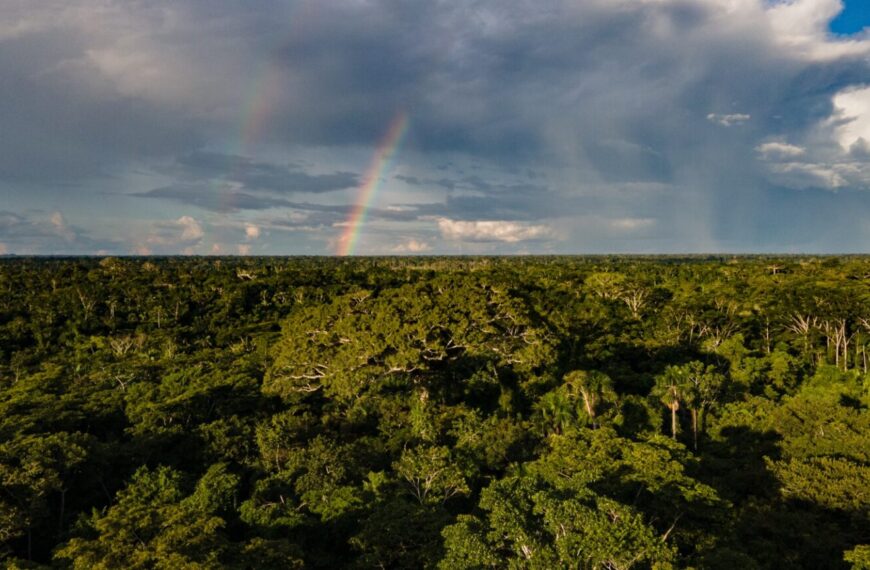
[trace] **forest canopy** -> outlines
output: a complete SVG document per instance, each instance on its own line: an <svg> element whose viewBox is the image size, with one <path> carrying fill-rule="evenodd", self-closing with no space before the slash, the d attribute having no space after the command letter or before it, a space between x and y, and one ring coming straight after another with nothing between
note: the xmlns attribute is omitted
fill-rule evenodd
<svg viewBox="0 0 870 570"><path fill-rule="evenodd" d="M592 569L870 568L870 259L862 257L463 257L423 258L0 258L0 564L16 568L565 568Z"/></svg>

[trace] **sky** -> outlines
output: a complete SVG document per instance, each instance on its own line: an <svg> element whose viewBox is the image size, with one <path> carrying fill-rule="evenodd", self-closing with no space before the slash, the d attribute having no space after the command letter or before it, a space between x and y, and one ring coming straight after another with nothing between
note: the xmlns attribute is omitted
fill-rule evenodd
<svg viewBox="0 0 870 570"><path fill-rule="evenodd" d="M861 0L391 0L0 0L0 254L191 255L340 255L664 253L870 253L870 1Z"/></svg>

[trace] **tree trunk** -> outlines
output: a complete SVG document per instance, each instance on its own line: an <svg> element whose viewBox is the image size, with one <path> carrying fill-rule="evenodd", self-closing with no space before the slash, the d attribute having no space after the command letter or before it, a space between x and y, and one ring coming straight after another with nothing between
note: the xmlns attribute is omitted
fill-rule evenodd
<svg viewBox="0 0 870 570"><path fill-rule="evenodd" d="M65 499L66 489L62 489L60 492L60 502L58 530L59 532L63 532L63 522L65 511Z"/></svg>
<svg viewBox="0 0 870 570"><path fill-rule="evenodd" d="M671 412L671 420L672 438L676 440L677 422L677 418L676 414L677 410L677 406L675 405L670 406Z"/></svg>
<svg viewBox="0 0 870 570"><path fill-rule="evenodd" d="M589 396L585 390L581 390L581 394L583 398L585 408L590 419L591 424L593 429L595 428L595 417L594 410L591 404Z"/></svg>
<svg viewBox="0 0 870 570"><path fill-rule="evenodd" d="M693 447L695 451L697 451L698 445L698 411L696 408L692 408L691 411L692 426L693 432Z"/></svg>

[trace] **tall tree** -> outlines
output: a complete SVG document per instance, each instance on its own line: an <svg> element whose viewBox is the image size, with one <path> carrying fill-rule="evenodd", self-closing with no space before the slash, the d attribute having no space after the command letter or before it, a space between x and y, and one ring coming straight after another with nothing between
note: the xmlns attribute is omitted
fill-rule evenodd
<svg viewBox="0 0 870 570"><path fill-rule="evenodd" d="M670 416L671 438L676 439L678 428L678 422L677 413L685 396L685 392L688 386L687 383L686 371L682 367L676 366L668 366L662 374L656 377L656 382L652 393L670 412Z"/></svg>

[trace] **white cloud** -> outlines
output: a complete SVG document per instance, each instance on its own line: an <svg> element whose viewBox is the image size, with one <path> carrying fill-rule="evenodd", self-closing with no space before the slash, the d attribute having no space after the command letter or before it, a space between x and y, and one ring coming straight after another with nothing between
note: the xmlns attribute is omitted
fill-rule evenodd
<svg viewBox="0 0 870 570"><path fill-rule="evenodd" d="M426 242L417 240L412 238L403 243L397 245L391 250L397 253L419 253L431 250L431 246Z"/></svg>
<svg viewBox="0 0 870 570"><path fill-rule="evenodd" d="M774 141L772 142L764 143L757 146L756 149L764 160L776 160L793 159L802 156L806 153L806 149L802 147L783 142Z"/></svg>
<svg viewBox="0 0 870 570"><path fill-rule="evenodd" d="M245 232L246 238L250 240L254 240L260 237L261 232L260 228L256 225L252 224L246 224L245 228Z"/></svg>
<svg viewBox="0 0 870 570"><path fill-rule="evenodd" d="M870 144L870 86L861 88L850 89L837 93L832 99L835 110L833 119L837 124L835 131L835 135L839 143L844 149L849 150L855 145Z"/></svg>
<svg viewBox="0 0 870 570"><path fill-rule="evenodd" d="M834 190L845 188L870 188L870 157L867 142L870 138L870 86L843 90L833 95L831 99L834 111L830 117L819 120L811 129L805 138L808 144L804 147L777 140L757 145L756 150L765 163L773 183L794 189L819 188Z"/></svg>
<svg viewBox="0 0 870 570"><path fill-rule="evenodd" d="M238 243L237 248L239 255L241 255L245 256L250 255L251 251L251 245L249 244L239 244Z"/></svg>
<svg viewBox="0 0 870 570"><path fill-rule="evenodd" d="M636 218L627 217L623 218L618 218L610 220L608 224L612 229L623 231L634 231L651 227L655 225L656 220L651 218Z"/></svg>
<svg viewBox="0 0 870 570"><path fill-rule="evenodd" d="M721 126L728 127L741 125L748 121L752 115L739 113L731 114L721 114L711 113L707 115L707 119L712 122Z"/></svg>
<svg viewBox="0 0 870 570"><path fill-rule="evenodd" d="M0 255L2 255L8 253L8 249L5 243L0 242Z"/></svg>
<svg viewBox="0 0 870 570"><path fill-rule="evenodd" d="M854 39L833 39L828 30L829 24L843 8L842 0L786 0L772 3L766 10L767 19L774 41L782 47L788 49L797 56L811 61L827 61L839 58L860 56L870 54L870 41Z"/></svg>
<svg viewBox="0 0 870 570"><path fill-rule="evenodd" d="M495 241L511 243L528 240L552 237L552 232L549 227L542 225L535 225L514 221L463 221L439 218L437 222L442 235L447 239L461 241Z"/></svg>
<svg viewBox="0 0 870 570"><path fill-rule="evenodd" d="M197 220L190 216L182 216L177 220L177 224L182 227L181 239L185 241L198 241L203 237L204 233L201 225Z"/></svg>
<svg viewBox="0 0 870 570"><path fill-rule="evenodd" d="M847 186L848 182L843 173L854 171L848 165L790 162L773 164L772 169L775 180L784 186L797 189L814 188L820 188L834 190Z"/></svg>
<svg viewBox="0 0 870 570"><path fill-rule="evenodd" d="M57 211L50 216L50 222L58 235L68 241L73 241L75 238L75 233L67 224L61 212Z"/></svg>
<svg viewBox="0 0 870 570"><path fill-rule="evenodd" d="M139 253L145 254L143 249L148 249L149 254L157 247L160 253L173 253L179 250L186 254L192 253L194 248L200 244L205 234L201 224L193 217L185 215L176 220L156 222L145 240L145 244L138 244L135 249Z"/></svg>

